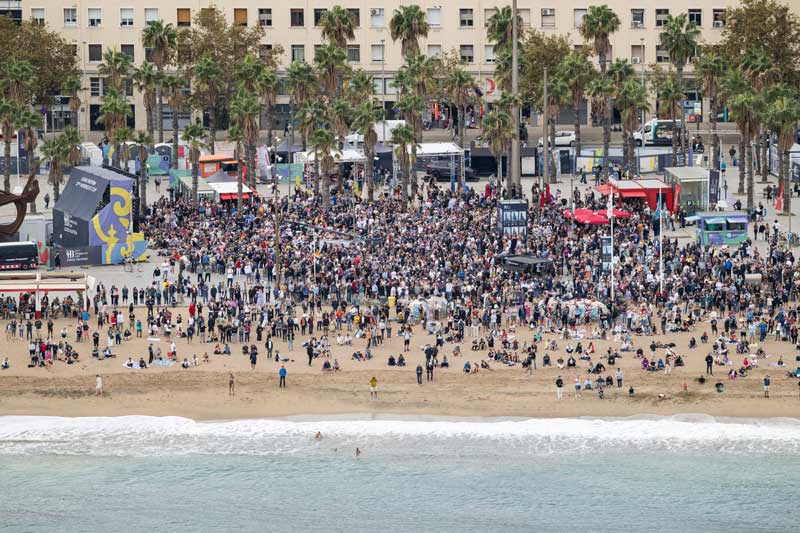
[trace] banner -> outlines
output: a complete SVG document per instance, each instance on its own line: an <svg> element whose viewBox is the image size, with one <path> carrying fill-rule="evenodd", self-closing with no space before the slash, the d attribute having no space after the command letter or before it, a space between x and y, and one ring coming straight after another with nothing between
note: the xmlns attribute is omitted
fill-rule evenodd
<svg viewBox="0 0 800 533"><path fill-rule="evenodd" d="M62 269L76 266L93 265L102 264L102 250L100 246L68 247L62 247L58 246L53 250L59 255Z"/></svg>
<svg viewBox="0 0 800 533"><path fill-rule="evenodd" d="M602 272L607 273L611 271L612 258L613 258L612 240L611 236L601 236L601 256Z"/></svg>
<svg viewBox="0 0 800 533"><path fill-rule="evenodd" d="M709 187L708 189L709 193L708 208L710 209L714 207L718 203L720 194L720 172L716 170L709 170Z"/></svg>

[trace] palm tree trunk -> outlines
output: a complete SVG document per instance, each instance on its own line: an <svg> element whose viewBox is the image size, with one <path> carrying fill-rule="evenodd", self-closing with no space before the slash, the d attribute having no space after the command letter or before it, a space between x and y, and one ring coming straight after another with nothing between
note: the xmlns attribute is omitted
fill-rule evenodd
<svg viewBox="0 0 800 533"><path fill-rule="evenodd" d="M179 136L178 129L178 115L177 110L173 109L172 116L172 131L173 129L171 168L176 169L178 168L178 140Z"/></svg>
<svg viewBox="0 0 800 533"><path fill-rule="evenodd" d="M198 205L199 201L198 200L199 176L199 166L197 162L193 156L191 163L192 165L192 187L193 201L194 205Z"/></svg>
<svg viewBox="0 0 800 533"><path fill-rule="evenodd" d="M674 103L671 108L672 130L672 165L677 166L678 140L679 132L677 131L676 112L675 114Z"/></svg>
<svg viewBox="0 0 800 533"><path fill-rule="evenodd" d="M146 216L147 200L147 181L146 164L143 162L141 166L142 168L139 180L138 179L139 199L139 209L142 217Z"/></svg>
<svg viewBox="0 0 800 533"><path fill-rule="evenodd" d="M555 149L556 119L554 116L549 122L549 134L550 142L549 140L550 155L549 159L550 173L550 183L555 183L558 181L557 170L558 165L555 159L554 153L558 154L559 152Z"/></svg>
<svg viewBox="0 0 800 533"><path fill-rule="evenodd" d="M459 145L464 148L465 124L466 113L465 112L465 106L463 105L459 107L460 118L459 116Z"/></svg>
<svg viewBox="0 0 800 533"><path fill-rule="evenodd" d="M572 174L575 175L577 171L577 160L580 155L581 147L581 133L580 129L581 125L579 117L580 98L579 95L574 95L573 98L574 125L575 139L575 151L573 161L574 161Z"/></svg>
<svg viewBox="0 0 800 533"><path fill-rule="evenodd" d="M164 138L163 131L163 92L160 86L156 88L157 94L157 102L158 107L156 117L157 115L158 127L158 135L159 143L163 143ZM173 115L175 114L175 110L173 110Z"/></svg>
<svg viewBox="0 0 800 533"><path fill-rule="evenodd" d="M606 107L604 115L603 138L603 174L605 179L608 180L610 168L610 160L609 155L611 136L611 128L610 130L611 117L613 112L611 108L610 98L606 96Z"/></svg>
<svg viewBox="0 0 800 533"><path fill-rule="evenodd" d="M741 195L745 194L746 170L746 150L745 131L740 129L739 154L739 159L738 163L739 171L739 180L737 190L737 194Z"/></svg>
<svg viewBox="0 0 800 533"><path fill-rule="evenodd" d="M411 160L413 163L410 164L409 171L409 178L411 186L411 195L414 200L416 200L419 186L418 182L417 173L415 167L417 149L415 141L411 148L412 149Z"/></svg>
<svg viewBox="0 0 800 533"><path fill-rule="evenodd" d="M768 158L768 135L765 128L762 127L761 144L761 161L760 165L761 173L761 183L768 183L768 171L769 167Z"/></svg>
<svg viewBox="0 0 800 533"><path fill-rule="evenodd" d="M215 154L216 127L216 118L217 110L216 103L209 108L209 149L211 154Z"/></svg>
<svg viewBox="0 0 800 533"><path fill-rule="evenodd" d="M9 134L9 130L4 128L5 141L4 152L4 190L10 193L11 189L10 175L11 165L11 136L14 133Z"/></svg>
<svg viewBox="0 0 800 533"><path fill-rule="evenodd" d="M322 189L321 194L323 205L326 209L330 207L330 175L326 172L323 171L322 178Z"/></svg>
<svg viewBox="0 0 800 533"><path fill-rule="evenodd" d="M713 169L720 170L720 140L717 131L717 111L716 98L711 98L710 101L711 112L710 117L710 122L712 133L712 158L711 165Z"/></svg>
<svg viewBox="0 0 800 533"><path fill-rule="evenodd" d="M237 213L241 213L242 206L243 186L242 181L244 177L242 174L242 168L240 164L237 173Z"/></svg>
<svg viewBox="0 0 800 533"><path fill-rule="evenodd" d="M153 110L151 105L145 105L146 117L146 127L147 131L151 136L153 133Z"/></svg>
<svg viewBox="0 0 800 533"><path fill-rule="evenodd" d="M497 171L498 182L497 180L498 186L502 186L503 181L502 164L502 154L498 154L500 155L496 155ZM510 193L512 184L510 182L506 184L506 191ZM500 198L503 198L502 194L500 194Z"/></svg>
<svg viewBox="0 0 800 533"><path fill-rule="evenodd" d="M680 152L683 156L683 165L688 167L686 139L684 135L685 121L686 116L684 103L686 98L684 94L684 96L680 103L680 112L681 126L679 132L679 140ZM684 82L683 73L683 66L679 64L677 67L678 89L683 93Z"/></svg>
<svg viewBox="0 0 800 533"><path fill-rule="evenodd" d="M60 197L60 186L58 181L54 180L53 181L54 201L54 206L56 202L57 203Z"/></svg>
<svg viewBox="0 0 800 533"><path fill-rule="evenodd" d="M266 142L267 146L272 146L272 140L273 134L272 130L271 109L271 105L265 105L263 109L265 118L266 125L267 137Z"/></svg>
<svg viewBox="0 0 800 533"><path fill-rule="evenodd" d="M792 195L791 191L792 183L790 171L790 149L788 146L787 149L782 152L783 156L781 162L781 172L783 176L784 187L783 204L783 212L791 217L791 201Z"/></svg>
<svg viewBox="0 0 800 533"><path fill-rule="evenodd" d="M750 209L754 207L754 177L753 154L753 150L752 143L748 134L748 140L746 144L747 168L747 208Z"/></svg>
<svg viewBox="0 0 800 533"><path fill-rule="evenodd" d="M367 160L365 173L366 171L365 180L367 185L368 201L373 203L374 199L374 189L375 185L374 166L374 154L371 150L367 149L366 152Z"/></svg>

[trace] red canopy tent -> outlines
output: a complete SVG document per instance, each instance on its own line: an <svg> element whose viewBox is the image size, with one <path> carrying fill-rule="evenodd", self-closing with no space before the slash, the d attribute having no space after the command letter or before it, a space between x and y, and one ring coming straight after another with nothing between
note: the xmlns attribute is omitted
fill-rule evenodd
<svg viewBox="0 0 800 533"><path fill-rule="evenodd" d="M610 179L608 183L603 185L597 186L596 190L603 195L607 195L612 192L617 197L622 199L635 198L643 198L651 209L655 210L658 206L658 195L661 194L665 205L671 211L675 203L673 199L674 195L672 187L659 179L653 178L645 178L647 179L629 180L622 180Z"/></svg>

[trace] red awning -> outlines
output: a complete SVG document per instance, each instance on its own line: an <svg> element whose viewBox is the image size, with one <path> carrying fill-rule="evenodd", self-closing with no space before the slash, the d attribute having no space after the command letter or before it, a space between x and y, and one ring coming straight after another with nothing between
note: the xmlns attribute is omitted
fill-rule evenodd
<svg viewBox="0 0 800 533"><path fill-rule="evenodd" d="M220 200L232 200L234 195L225 193L227 194L220 194Z"/></svg>
<svg viewBox="0 0 800 533"><path fill-rule="evenodd" d="M638 189L630 189L628 190L619 190L619 195L624 198L646 198L648 193L644 190Z"/></svg>
<svg viewBox="0 0 800 533"><path fill-rule="evenodd" d="M611 192L612 188L611 184L606 183L606 184L599 185L594 188L599 192L599 193L603 195L607 195Z"/></svg>

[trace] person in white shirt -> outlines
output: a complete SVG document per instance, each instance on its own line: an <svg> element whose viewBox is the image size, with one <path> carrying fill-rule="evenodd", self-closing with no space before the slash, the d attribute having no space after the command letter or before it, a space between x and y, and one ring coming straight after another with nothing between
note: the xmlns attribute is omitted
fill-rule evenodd
<svg viewBox="0 0 800 533"><path fill-rule="evenodd" d="M100 375L98 375L100 374L96 375L96 384L95 393L98 397L103 395L103 381Z"/></svg>

